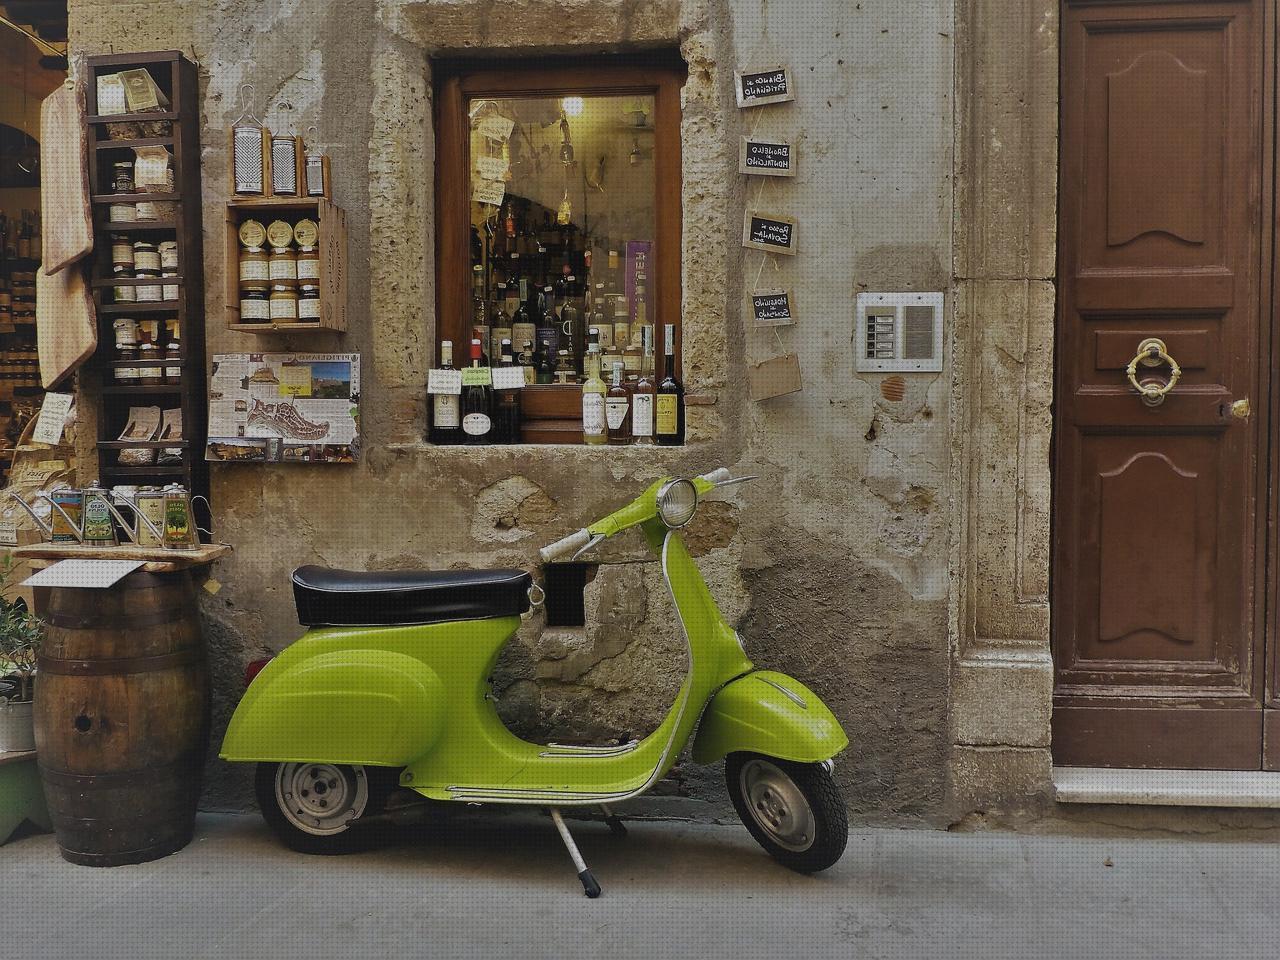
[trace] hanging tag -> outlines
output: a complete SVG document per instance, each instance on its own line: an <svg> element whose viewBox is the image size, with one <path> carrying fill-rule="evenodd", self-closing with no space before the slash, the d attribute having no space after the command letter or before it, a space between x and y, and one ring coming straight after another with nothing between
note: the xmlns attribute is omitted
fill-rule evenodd
<svg viewBox="0 0 1280 960"><path fill-rule="evenodd" d="M463 386L488 386L492 384L491 371L490 367L468 367L461 371L461 381Z"/></svg>
<svg viewBox="0 0 1280 960"><path fill-rule="evenodd" d="M485 180L475 181L472 198L473 202L495 206L500 206L505 196L506 184L500 180L493 181Z"/></svg>
<svg viewBox="0 0 1280 960"><path fill-rule="evenodd" d="M522 389L526 384L524 368L514 366L510 367L500 367L492 369L492 384L495 389L509 390L514 389Z"/></svg>
<svg viewBox="0 0 1280 960"><path fill-rule="evenodd" d="M461 394L463 382L462 371L458 370L430 369L428 377L428 395L457 395Z"/></svg>
<svg viewBox="0 0 1280 960"><path fill-rule="evenodd" d="M751 294L751 303L754 323L761 326L781 326L793 324L796 320L792 295L789 290L757 290Z"/></svg>
<svg viewBox="0 0 1280 960"><path fill-rule="evenodd" d="M56 446L61 440L65 422L74 399L73 394L47 393L41 408L32 437L35 442Z"/></svg>
<svg viewBox="0 0 1280 960"><path fill-rule="evenodd" d="M508 170L508 162L502 157L495 157L481 156L476 158L476 171L482 180L495 181L504 180Z"/></svg>
<svg viewBox="0 0 1280 960"><path fill-rule="evenodd" d="M502 141L508 140L514 127L514 120L498 115L491 115L480 120L477 128L479 133L491 140Z"/></svg>
<svg viewBox="0 0 1280 960"><path fill-rule="evenodd" d="M801 391L802 387L801 371L798 356L794 354L788 354L753 364L749 372L750 392L753 400L760 401Z"/></svg>

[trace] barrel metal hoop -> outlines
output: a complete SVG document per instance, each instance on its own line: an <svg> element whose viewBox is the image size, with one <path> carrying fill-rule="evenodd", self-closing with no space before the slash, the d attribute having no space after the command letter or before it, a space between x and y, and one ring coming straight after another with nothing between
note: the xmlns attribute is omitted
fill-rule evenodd
<svg viewBox="0 0 1280 960"><path fill-rule="evenodd" d="M43 656L38 658L38 671L45 674L77 677L126 675L158 672L192 665L204 661L204 651L197 645L172 653L147 657L85 660L65 659Z"/></svg>
<svg viewBox="0 0 1280 960"><path fill-rule="evenodd" d="M95 786L106 788L120 788L174 781L174 774L188 773L193 774L202 771L204 756L203 751L187 751L171 763L123 771L88 774L76 774L48 768L37 758L40 775L48 785L75 788Z"/></svg>
<svg viewBox="0 0 1280 960"><path fill-rule="evenodd" d="M45 624L63 629L106 629L127 630L182 622L182 616L189 608L182 604L174 607L136 614L131 613L114 619L95 612L88 612L81 615L69 615L56 612L43 614L41 618Z"/></svg>

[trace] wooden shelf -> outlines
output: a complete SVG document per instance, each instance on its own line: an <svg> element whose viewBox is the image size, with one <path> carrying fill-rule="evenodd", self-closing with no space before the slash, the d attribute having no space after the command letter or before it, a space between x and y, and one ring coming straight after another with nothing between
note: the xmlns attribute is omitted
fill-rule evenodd
<svg viewBox="0 0 1280 960"><path fill-rule="evenodd" d="M87 124L101 124L175 120L179 119L178 114L171 111L160 111L156 112L134 113L112 115L89 115L84 118Z"/></svg>
<svg viewBox="0 0 1280 960"><path fill-rule="evenodd" d="M317 321L308 321L304 322L279 322L245 323L238 322L229 324L230 330L256 334L269 333L340 332L332 328L324 327Z"/></svg>
<svg viewBox="0 0 1280 960"><path fill-rule="evenodd" d="M130 385L107 384L101 388L104 395L141 395L178 394L184 392L184 384Z"/></svg>
<svg viewBox="0 0 1280 960"><path fill-rule="evenodd" d="M110 139L94 141L93 147L98 150L127 149L150 146L174 146L174 136L157 137L129 139ZM112 122L121 122L117 120Z"/></svg>
<svg viewBox="0 0 1280 960"><path fill-rule="evenodd" d="M98 441L97 448L102 449L125 450L130 449L185 449L189 447L189 440L174 440L142 441L128 440L126 441Z"/></svg>
<svg viewBox="0 0 1280 960"><path fill-rule="evenodd" d="M105 476L130 477L155 476L184 476L186 472L186 466L182 463L161 465L155 464L133 466L124 466L116 464L101 465L99 469L101 474ZM176 447L176 443L170 445Z"/></svg>
<svg viewBox="0 0 1280 960"><path fill-rule="evenodd" d="M196 548L179 550L156 547L140 547L136 545L122 545L114 547L97 547L78 544L60 544L45 543L12 548L12 555L18 559L51 561L80 558L137 560L146 562L145 572L162 572L207 564L229 554L232 548L226 544L202 544Z"/></svg>
<svg viewBox="0 0 1280 960"><path fill-rule="evenodd" d="M90 285L95 289L103 289L121 286L160 285L164 286L175 285L180 285L185 281L181 275L172 277L163 277L158 280L151 278L104 278L94 279Z"/></svg>
<svg viewBox="0 0 1280 960"><path fill-rule="evenodd" d="M100 205L129 204L136 204L148 202L177 202L181 200L181 195L177 193L133 193L129 194L101 194L92 196L92 203Z"/></svg>
<svg viewBox="0 0 1280 960"><path fill-rule="evenodd" d="M285 196L263 197L233 196L229 202L234 207L266 209L317 209L322 197L293 197Z"/></svg>
<svg viewBox="0 0 1280 960"><path fill-rule="evenodd" d="M98 312L102 315L126 315L156 313L170 313L177 312L180 308L180 301L164 301L130 302L122 302L99 305ZM154 285L161 285L160 281L155 281Z"/></svg>
<svg viewBox="0 0 1280 960"><path fill-rule="evenodd" d="M98 228L99 232L108 233L142 232L147 231L168 231L173 232L177 230L177 224L173 221L104 221Z"/></svg>

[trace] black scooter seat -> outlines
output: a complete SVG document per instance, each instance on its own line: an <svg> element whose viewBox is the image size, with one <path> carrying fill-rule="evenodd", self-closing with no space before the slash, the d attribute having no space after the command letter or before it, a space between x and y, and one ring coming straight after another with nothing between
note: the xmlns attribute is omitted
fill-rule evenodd
<svg viewBox="0 0 1280 960"><path fill-rule="evenodd" d="M465 620L517 616L530 609L529 590L533 578L528 572L515 569L436 571L391 571L357 572L305 565L293 571L292 579L299 622L306 626L365 626L425 624Z"/></svg>

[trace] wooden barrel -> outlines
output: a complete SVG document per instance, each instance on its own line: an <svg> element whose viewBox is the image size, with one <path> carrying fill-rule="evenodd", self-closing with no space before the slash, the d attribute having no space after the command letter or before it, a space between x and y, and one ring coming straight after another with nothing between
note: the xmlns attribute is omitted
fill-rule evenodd
<svg viewBox="0 0 1280 960"><path fill-rule="evenodd" d="M191 839L209 728L209 681L193 583L189 573L153 574L134 572L108 589L44 588L36 590L37 615L44 621L46 637L40 659L35 701L35 725L38 763L59 848L65 860L86 865L109 866L153 860L181 849Z"/></svg>

